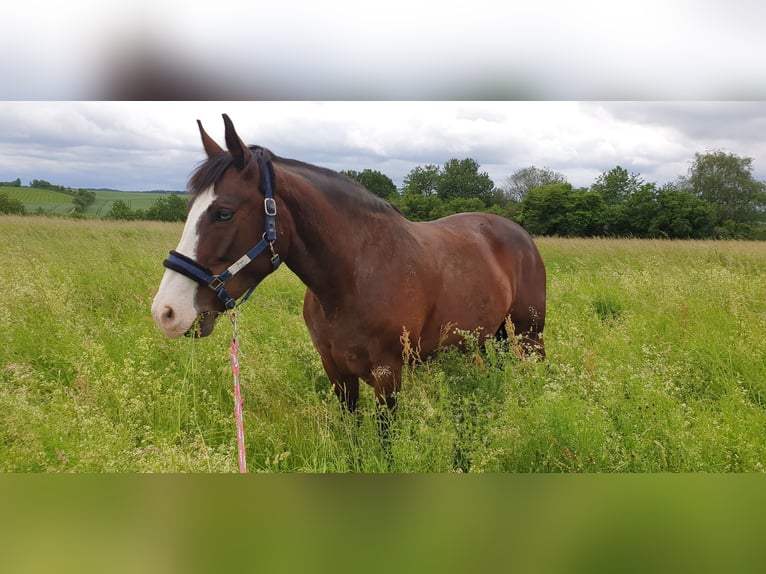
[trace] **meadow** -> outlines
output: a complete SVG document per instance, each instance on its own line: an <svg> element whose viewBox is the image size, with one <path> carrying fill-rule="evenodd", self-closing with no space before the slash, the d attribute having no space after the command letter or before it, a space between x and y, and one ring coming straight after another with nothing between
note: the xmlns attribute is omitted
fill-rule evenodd
<svg viewBox="0 0 766 574"><path fill-rule="evenodd" d="M519 361L513 344L492 344L480 350L468 336L468 353L445 352L406 371L388 454L379 439L371 389L363 385L359 417L343 415L309 339L301 314L304 287L285 266L264 282L240 312L241 366L248 467L254 472L719 472L764 471L766 454L766 242L672 241L538 238L537 242L548 268L547 360ZM168 340L155 327L149 307L164 270L161 262L180 237L181 224L0 216L0 271L6 280L0 301L0 472L235 472L237 468L231 373L228 356L231 323L223 316L209 339Z"/></svg>

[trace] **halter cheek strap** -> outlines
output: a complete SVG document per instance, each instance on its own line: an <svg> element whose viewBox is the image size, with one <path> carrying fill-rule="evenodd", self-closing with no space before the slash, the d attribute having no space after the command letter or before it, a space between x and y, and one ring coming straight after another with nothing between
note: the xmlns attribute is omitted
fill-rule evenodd
<svg viewBox="0 0 766 574"><path fill-rule="evenodd" d="M261 176L264 181L264 194L265 230L262 238L257 244L222 273L214 275L210 269L187 256L172 250L163 262L164 267L181 274L199 283L208 287L215 292L217 297L224 305L227 310L233 309L237 304L236 300L228 293L224 284L268 248L271 256L272 272L278 268L281 263L281 259L274 249L274 242L277 236L276 231L276 216L277 210L270 172L270 161L264 160L263 156L259 155L258 159ZM254 285L243 295L240 304L245 302L260 282Z"/></svg>

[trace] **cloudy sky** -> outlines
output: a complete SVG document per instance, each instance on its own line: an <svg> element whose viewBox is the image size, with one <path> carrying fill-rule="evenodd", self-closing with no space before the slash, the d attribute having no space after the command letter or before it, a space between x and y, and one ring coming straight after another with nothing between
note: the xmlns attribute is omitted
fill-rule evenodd
<svg viewBox="0 0 766 574"><path fill-rule="evenodd" d="M72 187L104 187L125 190L183 190L190 173L203 156L195 119L200 119L214 139L223 142L222 112L229 113L244 141L271 148L276 154L336 169L376 169L391 177L398 186L413 167L469 157L475 159L499 187L514 171L532 165L560 171L576 186L589 186L599 174L619 165L659 185L686 174L695 153L718 149L753 158L755 178L766 181L766 102L99 102L24 102L0 102L0 181L41 179Z"/></svg>
<svg viewBox="0 0 766 574"><path fill-rule="evenodd" d="M513 171L532 165L559 170L575 185L584 186L618 164L660 185L686 173L695 152L718 149L754 158L755 177L766 180L766 75L764 66L766 3L759 0L646 0L638 2L540 0L520 2L433 0L390 0L362 5L352 0L193 3L180 1L36 0L16 4L5 16L0 46L0 104L0 180L39 178L74 187L107 187L130 190L181 189L201 154L195 119L202 119L212 135L222 138L221 112L229 113L246 141L270 147L278 154L338 169L378 169L398 183L415 166L467 157L477 160L499 186ZM571 100L567 102L343 102L309 103L303 100L460 100ZM231 100L144 103L81 101L78 100Z"/></svg>

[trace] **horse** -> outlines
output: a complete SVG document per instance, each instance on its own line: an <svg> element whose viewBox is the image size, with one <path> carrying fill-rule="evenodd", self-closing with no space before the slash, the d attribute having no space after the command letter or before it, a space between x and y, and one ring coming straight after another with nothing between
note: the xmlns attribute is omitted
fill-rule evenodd
<svg viewBox="0 0 766 574"><path fill-rule="evenodd" d="M521 226L501 216L484 213L462 213L429 222L409 222L398 209L352 180L328 169L277 156L264 147L246 145L239 137L230 118L223 113L227 151L218 145L196 120L206 156L189 178L188 191L192 196L180 242L164 262L165 271L151 309L159 329L169 337L210 335L218 317L248 297L259 283L283 262L306 286L302 316L336 396L350 413L356 411L360 379L372 387L380 408L394 412L408 347L426 358L441 348L462 344L465 331L476 333L482 343L489 337L517 337L524 354L546 356L542 337L546 307L546 272L542 258L530 235Z"/></svg>

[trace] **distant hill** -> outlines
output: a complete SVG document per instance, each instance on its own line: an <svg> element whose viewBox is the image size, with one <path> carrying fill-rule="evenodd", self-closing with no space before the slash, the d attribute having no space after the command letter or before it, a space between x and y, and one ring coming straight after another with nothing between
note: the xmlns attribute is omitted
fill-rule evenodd
<svg viewBox="0 0 766 574"><path fill-rule="evenodd" d="M38 209L46 213L58 215L63 215L73 212L72 196L65 193L44 189L25 187L0 187L0 191L5 192L9 198L16 199L23 203L28 213L35 213ZM152 206L159 198L177 193L168 191L151 191L147 192L129 191L121 191L101 188L103 189L89 189L97 194L95 202L86 208L85 214L97 217L101 217L108 213L114 201L122 200L133 210L145 210Z"/></svg>
<svg viewBox="0 0 766 574"><path fill-rule="evenodd" d="M21 201L28 213L33 213L41 208L45 213L58 214L67 214L74 210L73 197L65 193L44 189L24 187L0 187L0 191L6 193L9 198Z"/></svg>
<svg viewBox="0 0 766 574"><path fill-rule="evenodd" d="M128 191L109 188L85 188L90 191L103 192L126 193L156 194L166 195L171 194L180 194L185 192L173 190L148 190L134 191L128 190Z"/></svg>

